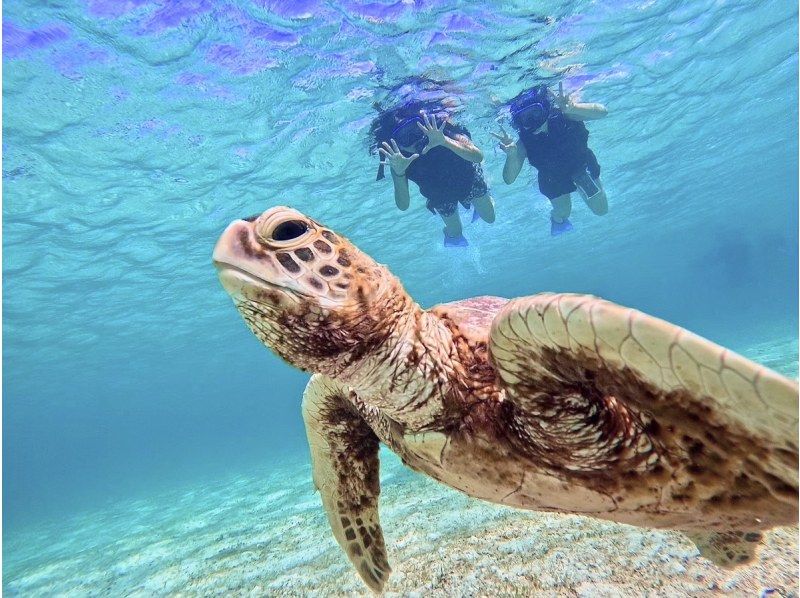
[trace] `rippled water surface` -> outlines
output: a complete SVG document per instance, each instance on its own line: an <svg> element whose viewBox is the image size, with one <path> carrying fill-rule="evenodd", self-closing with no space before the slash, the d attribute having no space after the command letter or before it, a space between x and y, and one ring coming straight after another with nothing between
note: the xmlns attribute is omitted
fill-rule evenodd
<svg viewBox="0 0 800 598"><path fill-rule="evenodd" d="M505 2L255 0L251 2L102 0L36 2L12 0L3 3L3 206L4 524L12 531L160 491L210 482L236 472L306 456L298 402L306 377L279 362L250 336L217 282L209 259L214 242L229 221L278 204L292 205L333 227L394 271L423 306L485 293L516 297L546 290L593 293L663 317L758 359L750 348L764 343L789 349L776 360L796 362L797 296L797 5L791 2L637 0ZM496 223L467 225L468 250L441 248L441 223L426 210L415 190L409 212L396 211L388 181L375 182L376 157L368 153L367 129L386 90L410 75L448 79L464 107L459 117L486 155L485 169L498 207ZM550 237L547 206L528 167L512 187L502 183L503 154L489 135L502 115L501 104L525 88L542 81L563 84L584 100L603 102L610 116L589 124L590 143L602 164L611 212L600 219L576 202L570 235Z"/></svg>

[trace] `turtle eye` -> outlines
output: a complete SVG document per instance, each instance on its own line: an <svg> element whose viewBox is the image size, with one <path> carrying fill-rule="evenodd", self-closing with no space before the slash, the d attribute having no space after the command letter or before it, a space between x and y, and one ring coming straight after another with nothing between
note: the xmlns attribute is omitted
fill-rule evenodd
<svg viewBox="0 0 800 598"><path fill-rule="evenodd" d="M278 224L272 232L271 236L274 241L289 241L298 238L309 230L308 225L304 222L297 220L289 220Z"/></svg>

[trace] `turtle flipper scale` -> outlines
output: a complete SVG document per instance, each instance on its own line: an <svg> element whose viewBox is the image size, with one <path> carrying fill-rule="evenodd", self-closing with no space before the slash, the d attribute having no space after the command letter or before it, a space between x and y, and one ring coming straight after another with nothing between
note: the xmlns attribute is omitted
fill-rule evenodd
<svg viewBox="0 0 800 598"><path fill-rule="evenodd" d="M749 516L767 508L762 525L797 522L797 383L669 323L591 296L567 294L543 294L510 301L493 320L488 349L511 407L510 426L519 447L546 468L567 479L607 491L619 500L636 498L627 508L675 511L675 523L691 522L691 513L699 513L696 525L732 526L751 521Z"/></svg>
<svg viewBox="0 0 800 598"><path fill-rule="evenodd" d="M334 536L365 583L375 592L381 592L391 572L388 561L378 514L379 479L378 440L373 431L356 412L347 400L348 389L323 375L313 375L305 390L302 409L311 455L314 484L319 491Z"/></svg>

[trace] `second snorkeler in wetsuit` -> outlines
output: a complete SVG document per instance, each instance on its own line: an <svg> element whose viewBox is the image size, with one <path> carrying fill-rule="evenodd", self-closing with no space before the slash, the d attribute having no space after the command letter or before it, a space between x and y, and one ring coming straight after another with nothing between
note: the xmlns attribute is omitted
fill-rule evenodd
<svg viewBox="0 0 800 598"><path fill-rule="evenodd" d="M537 169L539 190L551 201L551 234L555 235L571 230L572 226L568 219L571 212L571 192L578 190L591 211L599 216L608 212L607 198L600 179L600 166L592 150L588 148L588 131L581 121L603 118L608 112L601 104L581 104L573 102L560 85L557 97L543 84L519 95L511 104L512 124L519 134L519 139L516 143L501 127L501 134L493 134L500 142L500 148L507 154L503 174L504 181L509 185L515 181L526 159Z"/></svg>
<svg viewBox="0 0 800 598"><path fill-rule="evenodd" d="M376 145L382 157L381 167L389 166L393 180L395 203L400 210L407 210L410 201L408 180L415 182L426 199L426 206L431 212L438 213L444 222L444 245L449 246L464 246L468 244L462 233L462 226L457 207L459 203L466 208L474 207L475 214L487 222L493 222L495 217L493 201L489 194L480 163L484 155L472 142L466 129L448 122L446 113L438 117L423 110L409 114L408 105L405 110L396 110L382 115L381 119L391 118L390 122L374 128ZM384 174L380 169L378 179Z"/></svg>

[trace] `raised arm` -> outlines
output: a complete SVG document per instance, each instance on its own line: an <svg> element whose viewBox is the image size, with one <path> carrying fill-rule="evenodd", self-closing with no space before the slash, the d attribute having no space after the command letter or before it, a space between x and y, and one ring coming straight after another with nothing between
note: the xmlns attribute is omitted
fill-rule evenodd
<svg viewBox="0 0 800 598"><path fill-rule="evenodd" d="M563 113L568 119L582 121L599 119L605 117L608 113L606 107L598 103L572 103L566 110L562 110Z"/></svg>
<svg viewBox="0 0 800 598"><path fill-rule="evenodd" d="M464 159L476 163L483 161L484 156L480 149L465 135L456 135L452 138L445 136L445 142L443 145Z"/></svg>
<svg viewBox="0 0 800 598"><path fill-rule="evenodd" d="M607 115L608 111L604 105L597 103L579 103L572 101L569 94L564 95L563 88L563 83L559 83L559 92L554 101L566 118L571 120L580 121L600 119Z"/></svg>
<svg viewBox="0 0 800 598"><path fill-rule="evenodd" d="M527 156L525 148L523 144L519 142L515 142L501 126L501 133L492 133L493 136L499 140L499 146L506 154L506 159L503 171L503 179L506 184L511 184L515 181L521 170Z"/></svg>
<svg viewBox="0 0 800 598"><path fill-rule="evenodd" d="M408 209L410 202L410 197L409 193L408 180L405 175L397 175L393 170L391 170L394 190L394 197L396 205L402 212Z"/></svg>
<svg viewBox="0 0 800 598"><path fill-rule="evenodd" d="M448 148L462 158L470 162L478 163L483 160L483 153L472 142L466 135L456 135L453 137L449 137L444 134L445 120L442 120L440 127L434 114L430 117L424 112L420 112L425 124L417 122L418 127L428 136L428 143L421 153L425 154L436 146L442 146Z"/></svg>
<svg viewBox="0 0 800 598"><path fill-rule="evenodd" d="M388 166L389 164L393 182L395 203L402 212L408 209L410 201L408 182L406 175L407 167L420 155L415 153L410 156L405 157L400 150L396 142L392 138L391 145L385 141L378 150L385 160L381 163Z"/></svg>

